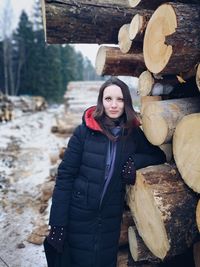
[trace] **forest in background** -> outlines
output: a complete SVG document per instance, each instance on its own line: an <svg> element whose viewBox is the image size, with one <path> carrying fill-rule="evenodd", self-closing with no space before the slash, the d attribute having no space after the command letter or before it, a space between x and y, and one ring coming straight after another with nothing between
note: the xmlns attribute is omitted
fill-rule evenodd
<svg viewBox="0 0 200 267"><path fill-rule="evenodd" d="M8 23L11 19L9 12L9 8L4 10L2 22L2 40L0 40L0 90L3 94L16 96L18 95L43 96L50 103L61 102L68 83L70 81L93 80L99 80L104 78L97 75L89 59L85 58L81 53L76 51L73 46L68 44L64 45L49 45L45 42L41 11L40 1L36 0L34 7L32 20L30 20L26 12L22 11L17 28L10 33L8 33Z"/></svg>

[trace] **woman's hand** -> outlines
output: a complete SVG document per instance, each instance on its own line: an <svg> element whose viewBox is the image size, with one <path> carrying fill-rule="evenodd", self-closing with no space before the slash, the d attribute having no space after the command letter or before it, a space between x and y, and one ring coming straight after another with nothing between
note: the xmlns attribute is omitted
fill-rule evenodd
<svg viewBox="0 0 200 267"><path fill-rule="evenodd" d="M59 253L62 253L65 239L66 237L66 227L62 226L51 226L51 229L49 235L47 236L47 240L49 244L53 246Z"/></svg>
<svg viewBox="0 0 200 267"><path fill-rule="evenodd" d="M133 185L135 184L136 174L136 170L133 158L131 157L130 156L124 165L122 171L122 175L123 181L124 183L129 185Z"/></svg>

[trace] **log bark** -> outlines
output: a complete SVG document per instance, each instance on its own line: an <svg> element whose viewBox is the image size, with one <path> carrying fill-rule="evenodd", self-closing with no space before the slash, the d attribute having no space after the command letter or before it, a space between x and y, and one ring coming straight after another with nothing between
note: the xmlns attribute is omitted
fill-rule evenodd
<svg viewBox="0 0 200 267"><path fill-rule="evenodd" d="M200 201L199 199L196 209L196 221L199 232L200 232Z"/></svg>
<svg viewBox="0 0 200 267"><path fill-rule="evenodd" d="M199 90L200 92L200 64L198 64L196 75L196 83Z"/></svg>
<svg viewBox="0 0 200 267"><path fill-rule="evenodd" d="M128 243L128 230L129 226L133 225L134 224L132 216L130 210L127 210L123 212L123 214L121 228L119 242L119 246L127 245Z"/></svg>
<svg viewBox="0 0 200 267"><path fill-rule="evenodd" d="M200 134L200 113L195 113L184 117L177 125L174 133L173 142L173 152L175 161L179 171L184 181L190 188L196 192L200 193L200 138L199 140ZM200 101L199 104L200 107Z"/></svg>
<svg viewBox="0 0 200 267"><path fill-rule="evenodd" d="M151 1L147 0L128 0L130 6L133 7L137 7L135 6L143 8L154 9L158 7L160 5L167 2L165 1L167 0L155 0ZM199 0L177 0L179 1L175 1L173 2L189 3L194 3L199 4Z"/></svg>
<svg viewBox="0 0 200 267"><path fill-rule="evenodd" d="M198 200L196 194L185 185L175 165L164 164L162 165L152 166L138 170L137 173L136 182L135 186L129 186L127 190L127 201L130 208L139 234L142 238L149 250L157 257L161 259L168 259L176 255L183 253L188 247L192 245L197 235L197 228L194 215L196 206Z"/></svg>
<svg viewBox="0 0 200 267"><path fill-rule="evenodd" d="M174 99L161 101L157 101L149 103L147 107L143 110L142 119L142 124L144 132L147 138L152 144L156 145L160 145L164 143L169 143L172 139L175 129L180 120L185 116L192 113L200 112L200 98L198 97L194 98L192 97L190 98ZM188 157L189 153L187 156Z"/></svg>
<svg viewBox="0 0 200 267"><path fill-rule="evenodd" d="M118 31L123 24L129 23L134 15L138 13L142 15L146 10L135 8L137 9L131 9L126 1L96 0L92 1L88 0L73 1L67 0L43 0L43 21L45 24L46 39L48 43L54 44L63 43L87 43L110 44L118 44Z"/></svg>
<svg viewBox="0 0 200 267"><path fill-rule="evenodd" d="M145 32L144 41L144 48L143 50L146 67L153 73L170 74L177 74L188 71L196 65L200 57L200 29L199 25L200 17L200 5L175 3L170 2L170 3L163 4L157 8L150 19Z"/></svg>
<svg viewBox="0 0 200 267"><path fill-rule="evenodd" d="M149 250L140 236L135 226L130 226L128 229L128 236L130 252L134 261L151 261L149 262L155 261L159 262L159 259L153 255L151 251Z"/></svg>
<svg viewBox="0 0 200 267"><path fill-rule="evenodd" d="M142 54L123 54L118 47L101 46L98 51L97 53L95 65L96 71L98 75L114 75L135 76L139 76L141 72L145 69L144 59Z"/></svg>

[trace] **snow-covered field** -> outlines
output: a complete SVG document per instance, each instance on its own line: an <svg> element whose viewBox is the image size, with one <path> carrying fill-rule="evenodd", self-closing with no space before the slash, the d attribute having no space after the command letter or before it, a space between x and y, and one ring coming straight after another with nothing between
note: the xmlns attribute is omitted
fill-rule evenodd
<svg viewBox="0 0 200 267"><path fill-rule="evenodd" d="M54 122L55 115L60 111L56 109L49 109L44 111L33 113L26 113L10 122L0 124L0 267L47 267L43 247L26 241L36 226L48 225L49 207L43 212L40 211L41 205L41 189L43 184L49 181L51 162L50 158L53 156L58 157L60 147L66 146L67 137L59 137L51 133L51 128Z"/></svg>

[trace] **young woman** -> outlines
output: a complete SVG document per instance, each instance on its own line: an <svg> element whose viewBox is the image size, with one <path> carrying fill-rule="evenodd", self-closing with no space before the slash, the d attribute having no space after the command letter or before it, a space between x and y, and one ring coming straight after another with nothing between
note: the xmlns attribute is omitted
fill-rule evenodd
<svg viewBox="0 0 200 267"><path fill-rule="evenodd" d="M139 126L132 104L130 93L127 85L117 78L112 77L101 86L98 97L97 106L91 107L84 112L82 124L77 127L69 142L62 161L58 169L58 173L52 199L52 204L50 216L51 231L45 242L51 245L64 255L66 245L68 245L68 249L71 267L115 267L117 258L119 234L124 202L125 185L130 184L134 185L135 179L135 171L140 168L165 162L165 155L158 147L154 146L148 142Z"/></svg>

